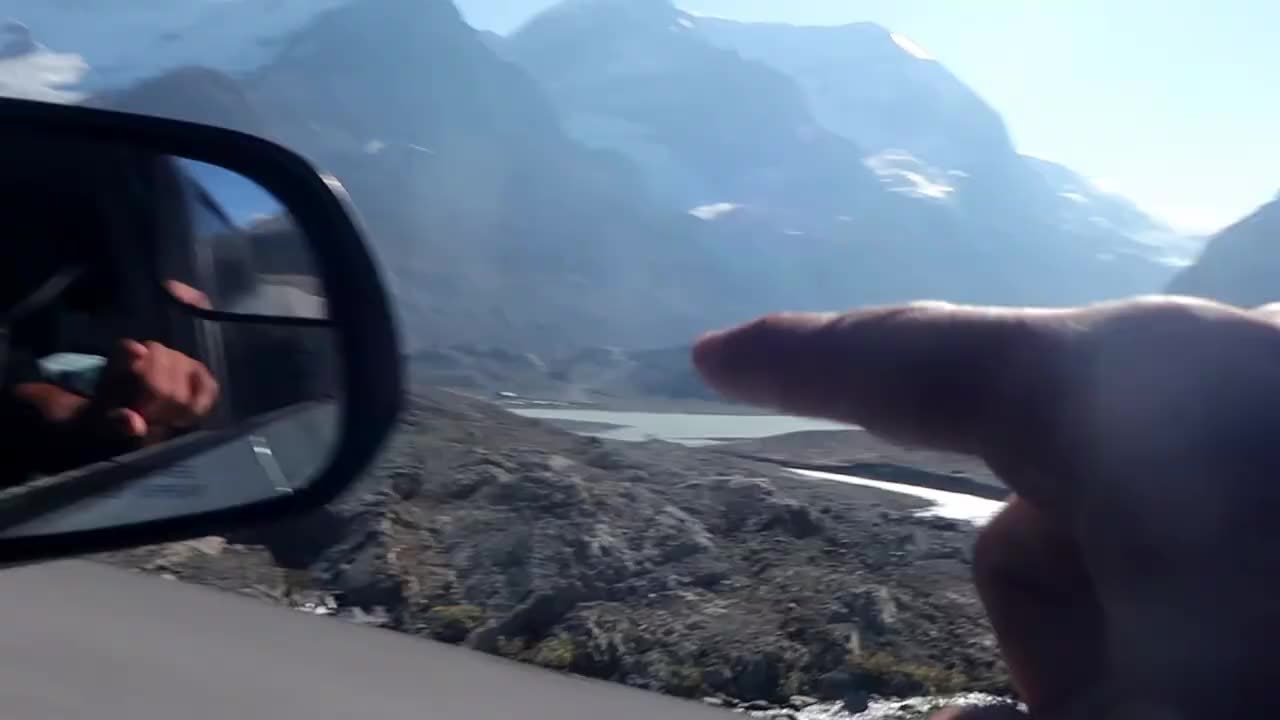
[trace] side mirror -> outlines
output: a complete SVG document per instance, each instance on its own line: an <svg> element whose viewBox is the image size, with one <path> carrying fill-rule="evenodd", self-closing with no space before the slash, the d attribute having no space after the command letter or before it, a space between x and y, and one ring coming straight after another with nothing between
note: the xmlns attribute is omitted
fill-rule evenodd
<svg viewBox="0 0 1280 720"><path fill-rule="evenodd" d="M399 355L388 298L343 189L294 153L260 138L202 125L78 107L0 98L0 275L0 565L191 538L284 518L325 504L351 484L372 460L398 414L401 392Z"/></svg>

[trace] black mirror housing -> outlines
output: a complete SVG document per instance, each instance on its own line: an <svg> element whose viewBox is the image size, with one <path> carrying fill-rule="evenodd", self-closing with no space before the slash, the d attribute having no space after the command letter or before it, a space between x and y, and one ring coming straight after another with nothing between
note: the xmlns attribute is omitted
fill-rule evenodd
<svg viewBox="0 0 1280 720"><path fill-rule="evenodd" d="M333 448L307 485L242 504L97 528L8 536L0 533L0 564L12 564L182 540L283 519L326 504L351 485L373 460L399 414L402 395L402 372L399 348L389 297L363 234L361 223L341 183L319 171L299 155L267 140L235 131L180 121L91 108L0 98L0 139L36 134L46 139L120 147L217 166L254 182L278 201L299 231L324 290L323 315L228 312L217 306L186 307L185 312L209 322L228 324L266 322L274 325L330 328L339 359L333 370L344 393ZM145 453L138 465L156 467L182 460L185 447L199 448L200 441L189 440L184 444ZM121 474L119 458L100 467L92 466L78 470L81 481L85 476ZM247 423L221 429L222 439L257 431ZM13 512L40 509L28 496ZM7 511L0 497L0 518Z"/></svg>

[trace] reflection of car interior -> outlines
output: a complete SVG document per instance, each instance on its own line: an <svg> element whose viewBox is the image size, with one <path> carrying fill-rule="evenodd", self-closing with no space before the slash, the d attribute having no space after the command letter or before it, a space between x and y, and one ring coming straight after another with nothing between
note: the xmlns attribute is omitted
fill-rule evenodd
<svg viewBox="0 0 1280 720"><path fill-rule="evenodd" d="M194 284L208 296L213 308L227 310L235 306L239 298L252 292L254 283L252 256L247 238L202 185L179 169L191 222L194 260L200 280Z"/></svg>
<svg viewBox="0 0 1280 720"><path fill-rule="evenodd" d="M54 147L37 137L17 138L5 150L0 173L0 217L4 217L0 314L33 295L43 281L75 266L85 271L8 329L13 349L30 354L42 379L82 394L93 389L95 376L118 339L154 340L205 363L224 390L210 425L220 425L300 402L331 396L334 390L332 337L325 327L274 326L268 323L221 323L199 317L168 296L160 281L173 279L198 288L202 280L217 278L223 283L213 291L231 301L250 292L256 282L250 241L204 191L166 158L86 144ZM5 388L17 381L14 363L6 363Z"/></svg>
<svg viewBox="0 0 1280 720"><path fill-rule="evenodd" d="M293 317L324 318L326 314L322 291L305 251L306 246L291 218L284 214L253 218L241 225L235 221L199 180L184 172L183 176L187 202L191 216L197 269L201 276L201 286L216 310L246 314Z"/></svg>
<svg viewBox="0 0 1280 720"><path fill-rule="evenodd" d="M318 282L304 256L306 244L289 218L279 215L242 229L198 181L180 170L190 221L190 265L197 275L190 285L207 290L213 310L238 314L320 319L326 316ZM246 417L301 402L333 397L336 387L336 352L331 331L325 327L240 322L207 324L223 339L230 378L246 377L252 387L233 395L236 417ZM274 370L269 380L263 370L266 366Z"/></svg>
<svg viewBox="0 0 1280 720"><path fill-rule="evenodd" d="M156 341L195 357L201 353L190 319L181 318L158 301L153 275L148 273L147 250L176 235L185 222L157 192L165 168L151 159L86 147L52 149L36 140L17 140L5 152L6 164L0 170L0 201L6 227L4 231L4 306L8 311L12 346L33 356L49 381L65 381L83 389L85 375L94 372L119 337ZM51 278L69 278L55 289L47 285Z"/></svg>

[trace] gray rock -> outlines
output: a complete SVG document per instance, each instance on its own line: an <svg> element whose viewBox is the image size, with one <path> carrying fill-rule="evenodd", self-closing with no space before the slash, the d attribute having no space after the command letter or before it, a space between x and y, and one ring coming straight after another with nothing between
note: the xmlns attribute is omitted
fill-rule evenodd
<svg viewBox="0 0 1280 720"><path fill-rule="evenodd" d="M485 494L486 499L493 504L501 506L512 506L530 509L560 510L582 503L586 496L582 479L573 476L552 471L528 471L493 485L486 489Z"/></svg>
<svg viewBox="0 0 1280 720"><path fill-rule="evenodd" d="M392 474L389 481L390 488L401 500L411 500L417 497L423 489L424 481L421 472L413 469L401 469Z"/></svg>
<svg viewBox="0 0 1280 720"><path fill-rule="evenodd" d="M502 637L512 638L519 637L540 637L546 634L576 606L582 596L582 590L575 586L565 586L553 590L538 593L513 611L498 627L498 634Z"/></svg>
<svg viewBox="0 0 1280 720"><path fill-rule="evenodd" d="M510 476L508 472L499 466L488 464L483 464L461 469L442 482L442 486L439 490L445 496L454 500L466 500L480 490L509 480Z"/></svg>
<svg viewBox="0 0 1280 720"><path fill-rule="evenodd" d="M794 709L801 710L816 704L820 701L816 698L803 695L794 695L789 698L789 705Z"/></svg>
<svg viewBox="0 0 1280 720"><path fill-rule="evenodd" d="M805 505L790 499L779 497L776 489L769 481L758 478L727 478L721 481L718 502L723 509L725 529L731 532L739 531L754 532L780 531L799 539L810 537L823 532L823 524L819 515L813 512Z"/></svg>

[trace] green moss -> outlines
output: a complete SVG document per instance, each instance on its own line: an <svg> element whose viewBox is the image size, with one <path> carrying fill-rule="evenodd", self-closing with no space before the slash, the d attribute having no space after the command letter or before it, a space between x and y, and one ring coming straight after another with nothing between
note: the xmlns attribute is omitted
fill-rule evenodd
<svg viewBox="0 0 1280 720"><path fill-rule="evenodd" d="M961 672L947 668L909 661L905 661L883 652L849 656L849 671L869 693L898 697L945 694L963 691L969 684L968 678Z"/></svg>
<svg viewBox="0 0 1280 720"><path fill-rule="evenodd" d="M572 666L575 656L575 645L572 639L565 635L557 635L543 640L534 650L532 659L535 664L554 669L565 670Z"/></svg>
<svg viewBox="0 0 1280 720"><path fill-rule="evenodd" d="M459 643L463 641L477 628L485 621L485 614L482 608L470 605L437 606L426 615L426 622L432 636L440 641L452 643Z"/></svg>
<svg viewBox="0 0 1280 720"><path fill-rule="evenodd" d="M664 688L667 693L678 696L692 697L700 693L704 684L703 674L701 668L688 665L676 665L669 670L665 679Z"/></svg>

